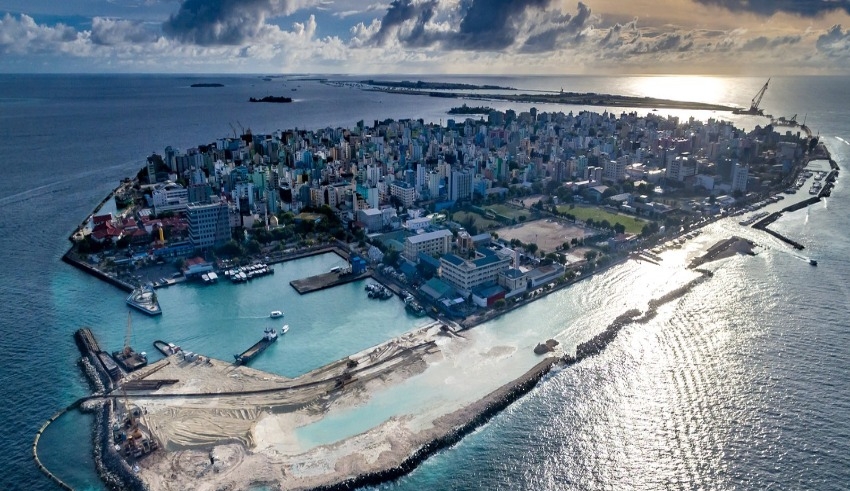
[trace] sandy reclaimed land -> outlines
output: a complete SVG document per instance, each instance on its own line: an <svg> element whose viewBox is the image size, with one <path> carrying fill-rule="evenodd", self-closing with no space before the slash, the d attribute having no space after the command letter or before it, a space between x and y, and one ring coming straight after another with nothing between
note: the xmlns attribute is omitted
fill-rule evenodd
<svg viewBox="0 0 850 491"><path fill-rule="evenodd" d="M553 252L562 246L565 242L569 243L573 238L582 239L587 235L584 227L566 223L552 219L541 219L512 226L501 228L496 231L500 239L509 240L516 239L526 244L531 243L536 243L540 251Z"/></svg>
<svg viewBox="0 0 850 491"><path fill-rule="evenodd" d="M424 445L451 432L459 425L467 423L510 387L502 387L482 400L456 409L450 408L425 422L408 417L393 417L364 432L328 445L317 446L298 441L295 429L317 421L338 408L351 408L366 403L373 394L423 372L429 364L442 361L442 349L463 350L464 338L442 334L438 324L432 324L378 346L292 379L204 357L190 362L175 354L131 375L134 380L179 380L154 391L128 391L129 402L143 409L143 421L160 443L163 449L139 460L140 476L152 490L240 490L259 484L281 489L308 489L336 483L362 475L397 467Z"/></svg>

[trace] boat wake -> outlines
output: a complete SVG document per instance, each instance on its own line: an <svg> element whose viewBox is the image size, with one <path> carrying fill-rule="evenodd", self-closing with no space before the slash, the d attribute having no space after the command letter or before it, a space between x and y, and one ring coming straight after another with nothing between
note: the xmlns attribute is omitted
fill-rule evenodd
<svg viewBox="0 0 850 491"><path fill-rule="evenodd" d="M850 142L840 137L838 137L836 136L835 138L845 144L850 145Z"/></svg>

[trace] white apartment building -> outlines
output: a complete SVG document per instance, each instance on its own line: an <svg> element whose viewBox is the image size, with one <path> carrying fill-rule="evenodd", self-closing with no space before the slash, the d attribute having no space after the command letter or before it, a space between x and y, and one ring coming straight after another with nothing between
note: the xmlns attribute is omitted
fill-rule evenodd
<svg viewBox="0 0 850 491"><path fill-rule="evenodd" d="M482 248L475 259L467 260L453 254L446 254L440 258L440 275L443 280L455 288L462 295L467 295L476 287L483 284L497 281L500 273L507 270L511 263L511 258Z"/></svg>
<svg viewBox="0 0 850 491"><path fill-rule="evenodd" d="M433 232L425 233L409 237L405 240L403 253L404 257L413 262L418 262L418 256L421 251L430 255L442 255L448 253L451 248L451 242L453 235L449 230L442 229Z"/></svg>
<svg viewBox="0 0 850 491"><path fill-rule="evenodd" d="M152 193L152 200L155 214L171 211L185 211L188 203L188 190L178 184L171 182L167 182L162 184L157 185Z"/></svg>

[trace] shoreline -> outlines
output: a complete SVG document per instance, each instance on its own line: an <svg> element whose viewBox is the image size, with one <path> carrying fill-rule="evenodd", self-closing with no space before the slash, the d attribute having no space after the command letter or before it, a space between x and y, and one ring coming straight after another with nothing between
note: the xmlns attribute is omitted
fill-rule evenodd
<svg viewBox="0 0 850 491"><path fill-rule="evenodd" d="M644 97L589 93L569 93L569 92L549 94L482 94L451 92L437 92L425 90L408 89L400 90L379 86L362 87L363 91L382 92L392 94L410 95L445 98L491 101L500 101L512 103L535 104L556 104L627 108L653 108L714 111L732 112L737 108L717 104Z"/></svg>
<svg viewBox="0 0 850 491"><path fill-rule="evenodd" d="M436 419L432 429L420 431L414 435L430 438L396 466L358 474L354 477L331 484L296 488L301 489L348 489L391 481L412 471L423 461L435 453L454 444L472 431L489 421L494 416L534 388L540 380L559 362L569 366L602 352L622 328L631 324L644 323L654 317L654 311L659 305L676 299L683 295L699 282L704 281L711 276L701 270L702 276L657 300L650 301L649 309L639 317L640 312L628 312L619 317L606 329L587 341L576 346L576 358L566 354L561 358L554 356L547 357L517 378L500 386L480 399ZM545 291L544 295L523 301L506 309L495 311L493 316L484 316L468 323L462 330L470 329L538 299L628 261L629 257L623 257L589 273ZM109 418L100 417L95 425L95 432L109 427ZM93 268L101 277L80 265L74 266L110 282L109 276ZM838 168L826 148L822 146L833 170L831 175L836 175ZM38 435L55 419L55 416L43 426ZM109 395L104 400L115 401L117 395ZM38 436L33 446L33 452L37 459L36 447L38 442ZM339 443L346 442L361 435L342 439ZM695 230L711 222L705 222L689 230ZM112 196L114 192L101 202L98 209ZM133 394L133 398L145 399L144 395ZM579 348L583 346L587 347L579 354ZM83 399L92 399L98 396L89 396ZM330 364L343 362L351 357ZM59 414L73 407L69 406ZM50 475L46 468L42 471ZM82 399L74 405L79 406Z"/></svg>

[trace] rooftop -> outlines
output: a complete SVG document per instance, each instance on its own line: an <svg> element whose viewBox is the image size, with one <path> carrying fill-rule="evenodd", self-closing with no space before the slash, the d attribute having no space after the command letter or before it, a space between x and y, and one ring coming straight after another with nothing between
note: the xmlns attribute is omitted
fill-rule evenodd
<svg viewBox="0 0 850 491"><path fill-rule="evenodd" d="M406 239L412 243L419 243L444 237L453 235L450 231L446 229L441 229L436 231L411 236Z"/></svg>

